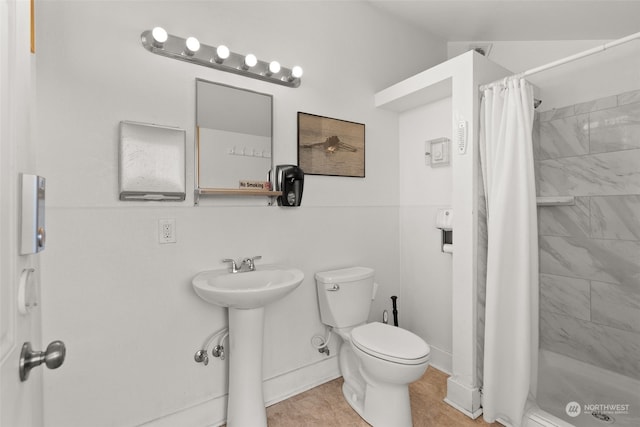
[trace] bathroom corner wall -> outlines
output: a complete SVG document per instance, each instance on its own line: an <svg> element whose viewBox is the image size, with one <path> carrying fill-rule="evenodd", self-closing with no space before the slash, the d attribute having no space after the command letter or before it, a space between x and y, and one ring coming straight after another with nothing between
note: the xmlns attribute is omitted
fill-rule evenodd
<svg viewBox="0 0 640 427"><path fill-rule="evenodd" d="M451 208L453 183L452 174L453 165L433 168L425 163L425 141L445 137L451 139L452 125L452 101L450 97L402 113L399 120L400 184L400 239L402 292L398 301L400 317L399 324L417 334L429 343L431 350L431 364L444 371L451 372L452 356L452 255L441 252L440 245L441 241L440 230L435 228L435 218L439 208Z"/></svg>
<svg viewBox="0 0 640 427"><path fill-rule="evenodd" d="M537 122L539 137L534 139L535 148L537 188L540 196L567 195L577 196L575 206L538 207L540 262L540 347L637 379L640 378L640 242L640 89L540 113Z"/></svg>

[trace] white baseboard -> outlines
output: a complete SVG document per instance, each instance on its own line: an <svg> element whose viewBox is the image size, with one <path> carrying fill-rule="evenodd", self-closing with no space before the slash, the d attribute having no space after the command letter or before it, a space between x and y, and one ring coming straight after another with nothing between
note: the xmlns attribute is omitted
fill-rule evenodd
<svg viewBox="0 0 640 427"><path fill-rule="evenodd" d="M266 379L263 384L264 393L266 406L270 406L322 384L337 378L341 376L337 356L332 356L294 370Z"/></svg>
<svg viewBox="0 0 640 427"><path fill-rule="evenodd" d="M453 376L452 376L447 379L447 395L444 401L451 406L473 419L479 417L482 413L480 392L478 387L470 387L460 382Z"/></svg>
<svg viewBox="0 0 640 427"><path fill-rule="evenodd" d="M181 410L141 424L137 427L173 427L177 426L192 427L215 427L223 425L226 420L227 394L224 394Z"/></svg>
<svg viewBox="0 0 640 427"><path fill-rule="evenodd" d="M337 357L333 356L264 380L263 385L265 400L265 406L269 406L339 377L340 373ZM140 427L216 427L224 424L226 419L227 393L184 409L141 424Z"/></svg>
<svg viewBox="0 0 640 427"><path fill-rule="evenodd" d="M435 368L450 375L452 372L452 357L451 353L430 345L430 359L429 364Z"/></svg>

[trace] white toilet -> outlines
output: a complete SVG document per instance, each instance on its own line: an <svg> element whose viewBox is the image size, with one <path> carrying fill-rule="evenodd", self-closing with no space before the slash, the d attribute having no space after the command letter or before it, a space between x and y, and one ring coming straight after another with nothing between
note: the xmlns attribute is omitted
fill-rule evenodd
<svg viewBox="0 0 640 427"><path fill-rule="evenodd" d="M416 335L406 330L379 322L367 323L371 302L375 297L377 285L374 281L374 270L363 266L315 273L321 318L324 324L333 327L333 331L343 339L339 354L339 365L344 379L343 392L346 400L361 417L374 427L412 427L412 422L408 384L421 378L428 366L430 355L430 348L426 342Z"/></svg>

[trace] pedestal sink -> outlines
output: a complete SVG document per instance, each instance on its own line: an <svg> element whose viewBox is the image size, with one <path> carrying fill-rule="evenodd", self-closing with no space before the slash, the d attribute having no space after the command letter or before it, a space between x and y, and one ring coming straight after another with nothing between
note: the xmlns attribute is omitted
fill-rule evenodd
<svg viewBox="0 0 640 427"><path fill-rule="evenodd" d="M262 385L262 360L264 309L266 305L288 294L298 287L304 278L304 274L298 269L277 265L258 265L254 271L232 273L225 269L206 271L200 273L193 278L192 284L196 293L207 302L220 306L229 308L229 386L227 416L227 427L266 427L267 425Z"/></svg>

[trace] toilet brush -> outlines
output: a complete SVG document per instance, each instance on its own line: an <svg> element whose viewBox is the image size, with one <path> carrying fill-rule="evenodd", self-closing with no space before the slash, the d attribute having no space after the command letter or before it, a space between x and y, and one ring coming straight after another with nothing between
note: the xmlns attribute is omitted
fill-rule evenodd
<svg viewBox="0 0 640 427"><path fill-rule="evenodd" d="M392 310L394 321L394 326L398 327L398 320L397 301L398 296L391 296L393 308L393 312Z"/></svg>

